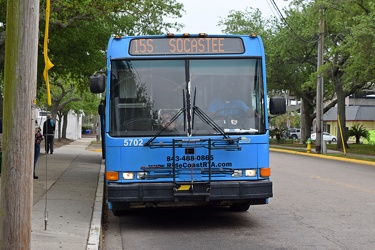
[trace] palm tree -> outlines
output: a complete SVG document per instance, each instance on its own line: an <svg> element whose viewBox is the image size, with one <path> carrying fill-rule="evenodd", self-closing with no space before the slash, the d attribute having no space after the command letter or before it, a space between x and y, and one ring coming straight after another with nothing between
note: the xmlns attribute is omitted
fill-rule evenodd
<svg viewBox="0 0 375 250"><path fill-rule="evenodd" d="M359 123L355 124L349 129L348 134L348 138L353 137L357 138L356 139L356 144L360 144L360 138L362 137L368 140L369 142L370 138L370 134L368 130L361 124L357 124Z"/></svg>

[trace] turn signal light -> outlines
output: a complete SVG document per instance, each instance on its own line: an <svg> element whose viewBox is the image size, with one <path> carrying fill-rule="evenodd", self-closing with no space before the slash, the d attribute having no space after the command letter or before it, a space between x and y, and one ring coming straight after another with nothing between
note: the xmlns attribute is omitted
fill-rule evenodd
<svg viewBox="0 0 375 250"><path fill-rule="evenodd" d="M116 181L119 180L119 176L118 172L106 172L106 180L112 181Z"/></svg>
<svg viewBox="0 0 375 250"><path fill-rule="evenodd" d="M260 176L263 177L270 177L271 173L271 169L269 168L261 168L260 171Z"/></svg>

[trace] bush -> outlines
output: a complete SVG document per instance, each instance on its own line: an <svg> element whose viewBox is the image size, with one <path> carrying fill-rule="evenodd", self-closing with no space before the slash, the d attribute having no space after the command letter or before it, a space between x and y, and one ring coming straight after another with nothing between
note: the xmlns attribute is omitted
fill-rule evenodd
<svg viewBox="0 0 375 250"><path fill-rule="evenodd" d="M88 124L83 124L82 127L82 131L91 130L92 130L92 125Z"/></svg>
<svg viewBox="0 0 375 250"><path fill-rule="evenodd" d="M360 144L360 138L362 137L369 141L370 139L370 132L361 124L357 124L359 123L355 124L348 130L348 138L353 137L355 137L356 141L356 144Z"/></svg>

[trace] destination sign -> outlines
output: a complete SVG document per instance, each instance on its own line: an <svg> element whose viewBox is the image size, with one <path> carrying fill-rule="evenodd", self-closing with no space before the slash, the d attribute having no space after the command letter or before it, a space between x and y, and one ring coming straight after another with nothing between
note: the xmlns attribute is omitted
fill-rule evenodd
<svg viewBox="0 0 375 250"><path fill-rule="evenodd" d="M171 37L173 38L167 37L163 38L140 38L132 39L130 43L129 54L134 55L158 55L193 54L237 54L244 53L244 46L241 38L233 37Z"/></svg>

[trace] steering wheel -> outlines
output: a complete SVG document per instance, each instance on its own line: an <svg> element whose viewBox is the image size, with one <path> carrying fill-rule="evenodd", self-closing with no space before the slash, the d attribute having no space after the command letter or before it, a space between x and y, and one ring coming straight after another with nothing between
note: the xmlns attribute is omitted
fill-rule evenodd
<svg viewBox="0 0 375 250"><path fill-rule="evenodd" d="M128 130L134 123L138 123L138 128L137 126L136 130L152 130L152 127L155 121L151 118L136 118L127 121L121 125L121 130Z"/></svg>

